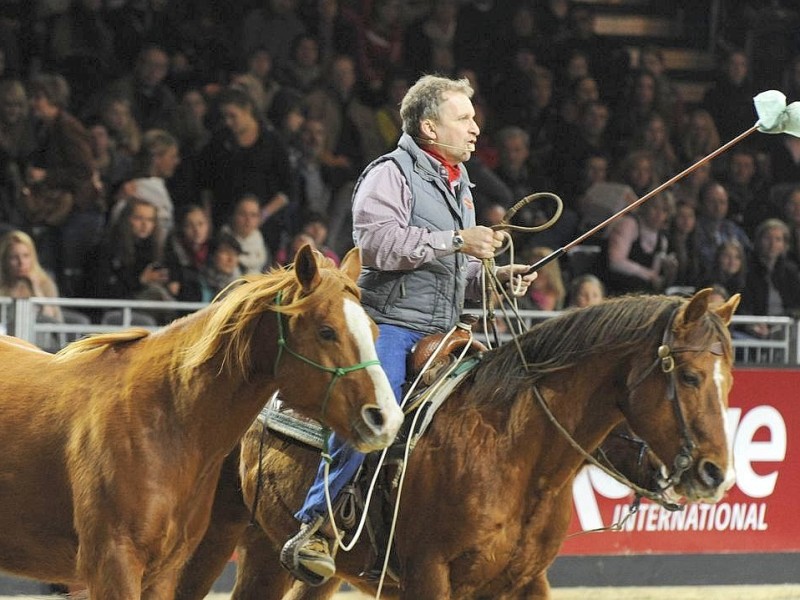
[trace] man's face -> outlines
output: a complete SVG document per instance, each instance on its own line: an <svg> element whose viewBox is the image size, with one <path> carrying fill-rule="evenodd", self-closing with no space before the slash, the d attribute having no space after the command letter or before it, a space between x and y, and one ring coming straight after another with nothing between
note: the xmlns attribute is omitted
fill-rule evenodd
<svg viewBox="0 0 800 600"><path fill-rule="evenodd" d="M435 145L435 150L454 165L468 160L475 149L475 146L480 130L475 120L475 111L471 101L465 94L454 92L445 93L445 99L439 107L439 121L431 124L432 134L432 139L442 145Z"/></svg>

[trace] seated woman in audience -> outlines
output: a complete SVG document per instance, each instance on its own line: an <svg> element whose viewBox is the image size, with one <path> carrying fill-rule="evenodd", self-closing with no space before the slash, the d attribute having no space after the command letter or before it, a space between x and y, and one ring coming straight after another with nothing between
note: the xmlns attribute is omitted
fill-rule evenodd
<svg viewBox="0 0 800 600"><path fill-rule="evenodd" d="M109 227L107 234L97 251L97 259L96 294L100 298L166 300L172 299L165 286L168 280L168 273L163 264L163 247L161 242L156 207L141 198L130 197L126 202L117 221Z"/></svg>
<svg viewBox="0 0 800 600"><path fill-rule="evenodd" d="M728 240L719 245L715 254L712 276L703 287L715 285L720 285L726 289L729 294L739 293L743 291L746 282L747 264L747 257L746 252L742 245L735 240Z"/></svg>
<svg viewBox="0 0 800 600"><path fill-rule="evenodd" d="M613 294L622 294L632 292L660 292L673 283L678 262L670 253L666 231L670 215L669 197L657 196L642 205L635 211L624 216L613 224L609 234L607 254L608 280L609 291Z"/></svg>
<svg viewBox="0 0 800 600"><path fill-rule="evenodd" d="M605 287L600 279L594 275L587 273L574 278L570 283L569 294L569 307L582 308L600 303L605 297Z"/></svg>
<svg viewBox="0 0 800 600"><path fill-rule="evenodd" d="M563 309L566 295L561 268L557 260L552 260L538 270L538 276L531 285L527 295L519 299L519 308L546 311L557 311ZM525 264L533 264L554 252L550 248L542 247L534 247L523 253Z"/></svg>
<svg viewBox="0 0 800 600"><path fill-rule="evenodd" d="M701 269L697 250L696 217L696 210L692 204L684 202L678 202L674 217L669 227L668 239L670 249L677 261L677 269L674 284L681 286L694 287L698 286Z"/></svg>
<svg viewBox="0 0 800 600"><path fill-rule="evenodd" d="M165 262L169 270L170 279L167 288L178 300L188 302L210 302L215 294L205 278L210 255L211 225L208 215L200 205L191 205L186 208L179 222L168 239L165 250Z"/></svg>
<svg viewBox="0 0 800 600"><path fill-rule="evenodd" d="M236 238L228 233L222 232L211 242L211 255L206 272L206 278L212 293L216 296L242 275L239 263L243 250Z"/></svg>
<svg viewBox="0 0 800 600"><path fill-rule="evenodd" d="M260 221L260 202L257 196L253 194L246 194L236 203L230 223L223 225L220 232L232 235L240 245L242 250L239 257L238 262L242 269L243 273L263 273L271 264L270 255L259 227Z"/></svg>
<svg viewBox="0 0 800 600"><path fill-rule="evenodd" d="M140 198L129 197L118 218L108 229L107 234L96 251L95 294L101 298L170 301L174 299L165 287L170 275L162 262L163 244L155 206ZM169 322L175 316L172 312L136 310L130 324L151 327ZM123 324L123 311L114 309L106 312L102 317L103 324Z"/></svg>
<svg viewBox="0 0 800 600"><path fill-rule="evenodd" d="M800 273L797 266L786 259L789 231L785 223L778 219L767 219L758 226L755 233L754 253L748 264L746 280L738 313L746 315L789 316L797 318L800 312ZM748 332L761 338L768 338L772 333L768 325L763 323L750 326Z"/></svg>
<svg viewBox="0 0 800 600"><path fill-rule="evenodd" d="M59 297L59 291L55 282L40 265L34 243L31 237L22 231L14 230L4 235L0 241L0 296L15 298L44 297L55 298ZM37 320L47 322L64 322L60 307L50 305L41 307Z"/></svg>

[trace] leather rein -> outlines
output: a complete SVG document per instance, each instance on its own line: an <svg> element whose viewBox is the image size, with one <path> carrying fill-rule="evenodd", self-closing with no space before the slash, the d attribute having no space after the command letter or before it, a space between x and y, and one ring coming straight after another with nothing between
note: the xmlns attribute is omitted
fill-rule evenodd
<svg viewBox="0 0 800 600"><path fill-rule="evenodd" d="M660 366L661 370L667 377L667 396L672 406L683 440L682 446L672 462L674 470L667 479L667 483L662 490L655 492L646 489L632 482L615 468L606 466L580 446L566 429L556 419L535 383L533 387L534 395L550 421L575 450L586 460L620 483L634 490L636 497L629 515L634 513L638 507L639 500L642 496L670 511L683 510L684 506L665 499L664 493L679 482L681 477L694 463L691 453L696 446L691 437L677 391L674 354L685 352L697 352L708 351L716 355L723 355L721 342L716 342L707 348L672 348L673 336L672 328L679 309L675 308L672 313L662 336L662 344L658 347L656 358L629 389L629 394ZM591 531L598 531L621 528L623 521L613 526Z"/></svg>

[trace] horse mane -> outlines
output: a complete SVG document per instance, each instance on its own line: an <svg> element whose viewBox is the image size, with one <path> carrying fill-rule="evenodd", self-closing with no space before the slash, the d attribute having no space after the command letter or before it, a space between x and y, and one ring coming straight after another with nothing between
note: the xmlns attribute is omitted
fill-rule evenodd
<svg viewBox="0 0 800 600"><path fill-rule="evenodd" d="M185 348L181 367L184 377L191 377L191 372L221 352L220 372L238 369L245 379L252 368L252 333L265 310L274 311L291 317L304 312L309 305L345 290L360 300L360 293L355 283L351 280L330 261L319 253L315 253L319 267L320 282L310 293L303 289L291 266L272 269L266 274L250 274L239 279L220 292L214 302L202 311L209 315L204 324L200 337ZM280 292L280 304L274 302Z"/></svg>
<svg viewBox="0 0 800 600"><path fill-rule="evenodd" d="M509 343L488 352L474 373L469 402L474 405L509 405L526 388L549 374L572 367L597 354L616 354L614 360L631 353L642 353L648 347L659 343L672 312L689 301L678 297L647 295L629 295L609 299L597 305L581 309L573 309L533 326L518 339L525 361L522 360L516 344ZM703 317L704 329L698 344L704 348L716 339L728 341L722 345L727 356L731 355L730 338L723 320L711 311Z"/></svg>
<svg viewBox="0 0 800 600"><path fill-rule="evenodd" d="M132 328L120 332L96 334L74 341L60 350L54 356L58 360L69 358L95 350L101 350L111 346L138 340L146 337L150 335L150 331L143 328Z"/></svg>

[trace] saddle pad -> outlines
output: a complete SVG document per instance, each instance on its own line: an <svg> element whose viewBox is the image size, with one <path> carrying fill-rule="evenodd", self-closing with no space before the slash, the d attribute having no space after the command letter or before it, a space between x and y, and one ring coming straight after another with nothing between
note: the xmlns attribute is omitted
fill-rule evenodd
<svg viewBox="0 0 800 600"><path fill-rule="evenodd" d="M325 443L330 431L324 427L318 422L300 415L291 409L284 407L276 393L261 410L258 419L269 429L317 449L321 450L325 447Z"/></svg>

